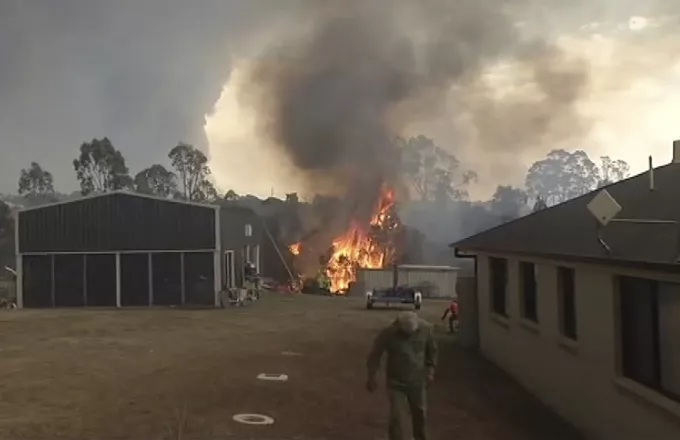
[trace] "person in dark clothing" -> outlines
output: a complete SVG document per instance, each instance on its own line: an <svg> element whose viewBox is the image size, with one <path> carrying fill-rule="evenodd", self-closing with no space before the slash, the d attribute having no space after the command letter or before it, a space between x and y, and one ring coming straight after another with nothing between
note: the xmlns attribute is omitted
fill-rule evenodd
<svg viewBox="0 0 680 440"><path fill-rule="evenodd" d="M245 263L244 271L244 275L245 287L251 295L255 298L259 298L259 292L260 282L259 275L256 268L254 264L249 261Z"/></svg>
<svg viewBox="0 0 680 440"><path fill-rule="evenodd" d="M421 319L413 312L402 312L393 323L377 335L367 361L368 377L366 385L368 392L374 392L377 387L376 376L380 367L382 355L387 351L386 380L390 409L388 433L390 440L403 440L407 439L403 425L410 413L414 440L426 440L426 387L433 382L437 360L438 350L433 335L433 326Z"/></svg>

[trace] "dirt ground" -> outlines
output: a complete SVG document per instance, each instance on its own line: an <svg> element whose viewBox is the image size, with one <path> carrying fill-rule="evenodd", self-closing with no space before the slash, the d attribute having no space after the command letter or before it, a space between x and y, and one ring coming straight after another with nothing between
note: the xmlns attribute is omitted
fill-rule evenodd
<svg viewBox="0 0 680 440"><path fill-rule="evenodd" d="M173 309L0 311L0 440L79 439L177 439L192 440L233 439L366 440L386 438L387 403L383 387L373 395L365 391L365 358L374 334L394 317L396 309L365 311L360 299L268 294L254 306L221 310L185 310ZM429 427L432 440L473 439L523 440L538 439L576 439L578 435L490 363L457 347L454 340L440 325L437 330L441 354L437 380L430 393ZM256 413L272 416L276 423L266 426L243 425L232 421L233 414ZM447 303L427 303L420 315L436 323ZM257 381L258 373L288 374L287 382Z"/></svg>

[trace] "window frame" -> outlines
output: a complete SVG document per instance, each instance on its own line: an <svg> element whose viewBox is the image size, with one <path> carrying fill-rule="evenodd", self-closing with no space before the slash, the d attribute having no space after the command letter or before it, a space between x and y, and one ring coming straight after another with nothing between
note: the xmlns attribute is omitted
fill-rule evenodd
<svg viewBox="0 0 680 440"><path fill-rule="evenodd" d="M504 318L509 318L508 307L508 259L499 257L489 257L489 277L490 309L491 313ZM495 278L499 275L496 271L502 267L502 291L503 303L501 308L498 296L501 288L500 281Z"/></svg>
<svg viewBox="0 0 680 440"><path fill-rule="evenodd" d="M528 261L520 261L518 269L519 275L519 288L521 317L526 320L537 325L540 321L539 319L538 302L538 290L537 267L536 263ZM530 316L528 312L527 291L528 286L526 276L529 272L529 268L531 272L533 288L533 316Z"/></svg>
<svg viewBox="0 0 680 440"><path fill-rule="evenodd" d="M557 297L558 313L558 328L560 336L565 339L574 342L578 342L579 338L578 325L577 297L576 292L576 272L574 268L563 266L557 266ZM570 304L567 303L567 297L570 297Z"/></svg>
<svg viewBox="0 0 680 440"><path fill-rule="evenodd" d="M664 388L664 383L662 371L662 358L660 334L660 301L659 297L660 285L666 281L649 278L623 275L618 275L615 281L617 300L616 317L618 321L617 336L617 342L620 348L618 355L618 372L621 377L631 381L675 402L680 404L680 395ZM651 381L644 381L637 377L633 377L626 362L626 350L627 344L625 339L626 335L626 315L624 311L625 304L623 283L626 279L649 283L649 290L651 305L650 323L652 332L652 359L652 373L653 377Z"/></svg>

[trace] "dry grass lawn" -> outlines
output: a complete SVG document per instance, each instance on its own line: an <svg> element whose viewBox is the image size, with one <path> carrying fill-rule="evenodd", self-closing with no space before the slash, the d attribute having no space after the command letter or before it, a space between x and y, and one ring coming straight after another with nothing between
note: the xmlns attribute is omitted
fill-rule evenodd
<svg viewBox="0 0 680 440"><path fill-rule="evenodd" d="M269 294L252 307L210 310L149 309L119 310L32 310L0 312L0 440L81 439L178 439L178 428L183 439L332 439L365 440L386 438L386 399L382 391L372 395L364 391L365 357L373 335L393 318L396 310L364 310L360 299L304 296L292 297ZM429 421L432 439L576 439L578 435L489 363L456 347L454 339L438 327L441 357L437 383L431 391ZM275 424L267 426L248 426L231 421L236 413L261 413L275 418ZM436 323L446 303L428 303L421 314ZM255 379L258 373L286 373L288 382L268 382Z"/></svg>

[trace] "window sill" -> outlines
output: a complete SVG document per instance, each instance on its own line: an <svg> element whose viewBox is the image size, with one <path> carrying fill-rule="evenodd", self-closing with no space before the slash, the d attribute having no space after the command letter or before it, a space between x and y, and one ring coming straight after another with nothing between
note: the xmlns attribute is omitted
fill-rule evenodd
<svg viewBox="0 0 680 440"><path fill-rule="evenodd" d="M525 318L520 319L520 327L521 327L525 330L535 335L539 335L540 333L540 327L539 323Z"/></svg>
<svg viewBox="0 0 680 440"><path fill-rule="evenodd" d="M579 346L578 341L576 341L566 337L560 337L558 340L558 346L563 350L577 357L579 350Z"/></svg>
<svg viewBox="0 0 680 440"><path fill-rule="evenodd" d="M677 402L653 390L630 379L622 377L614 378L614 383L619 390L624 394L626 394L634 400L651 406L680 421L680 403Z"/></svg>
<svg viewBox="0 0 680 440"><path fill-rule="evenodd" d="M506 330L510 330L510 322L509 317L505 316L492 312L490 316L492 321L498 325L506 329Z"/></svg>

